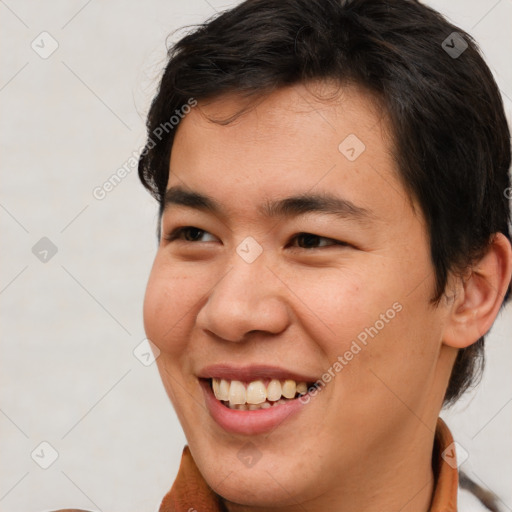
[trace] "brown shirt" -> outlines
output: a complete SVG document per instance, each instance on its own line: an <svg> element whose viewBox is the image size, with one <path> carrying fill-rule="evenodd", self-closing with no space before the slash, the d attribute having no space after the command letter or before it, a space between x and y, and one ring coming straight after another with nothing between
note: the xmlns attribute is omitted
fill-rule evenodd
<svg viewBox="0 0 512 512"><path fill-rule="evenodd" d="M162 501L159 512L188 512L192 509L202 512L226 512L220 498L208 485L200 473L193 459L188 446L185 446L178 474L172 488ZM429 512L457 512L458 471L455 465L455 455L453 446L447 453L447 458L451 463L446 462L441 455L450 445L453 441L452 435L443 420L439 418L437 425L432 460L435 484L432 502Z"/></svg>

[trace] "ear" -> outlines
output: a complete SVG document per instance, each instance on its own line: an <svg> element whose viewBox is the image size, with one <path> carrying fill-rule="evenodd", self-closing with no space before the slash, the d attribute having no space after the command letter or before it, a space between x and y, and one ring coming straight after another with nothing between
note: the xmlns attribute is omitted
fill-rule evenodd
<svg viewBox="0 0 512 512"><path fill-rule="evenodd" d="M444 344L455 348L464 348L474 343L489 331L499 311L511 279L512 269L512 251L510 242L501 232L493 235L485 254L479 262L474 265L468 278L460 281L456 287L455 297L451 306L443 337Z"/></svg>

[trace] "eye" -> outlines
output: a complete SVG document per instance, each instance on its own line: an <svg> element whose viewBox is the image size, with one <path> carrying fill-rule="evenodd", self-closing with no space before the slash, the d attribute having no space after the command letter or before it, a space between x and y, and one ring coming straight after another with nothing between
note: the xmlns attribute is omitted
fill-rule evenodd
<svg viewBox="0 0 512 512"><path fill-rule="evenodd" d="M309 233L299 233L292 238L291 243L292 246L307 249L312 249L336 245L344 246L348 246L348 243L342 242L329 238Z"/></svg>
<svg viewBox="0 0 512 512"><path fill-rule="evenodd" d="M208 232L199 228L192 226L185 226L174 229L171 234L164 237L167 241L182 240L188 242L209 242L218 240L215 236Z"/></svg>

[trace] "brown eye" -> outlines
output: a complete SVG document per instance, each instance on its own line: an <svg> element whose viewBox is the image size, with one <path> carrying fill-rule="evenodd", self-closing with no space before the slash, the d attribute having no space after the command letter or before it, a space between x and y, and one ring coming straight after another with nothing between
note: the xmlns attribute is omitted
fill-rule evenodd
<svg viewBox="0 0 512 512"><path fill-rule="evenodd" d="M344 243L325 237L309 233L300 233L294 237L295 245L301 248L310 249L328 246L337 245L345 245Z"/></svg>
<svg viewBox="0 0 512 512"><path fill-rule="evenodd" d="M167 241L182 240L188 242L204 242L215 241L219 240L215 236L208 232L202 229L192 226L186 226L175 229L170 235L165 237Z"/></svg>
<svg viewBox="0 0 512 512"><path fill-rule="evenodd" d="M183 238L188 241L196 241L200 239L204 233L204 231L198 228L192 227L186 227L188 228L183 228L182 235L183 233Z"/></svg>

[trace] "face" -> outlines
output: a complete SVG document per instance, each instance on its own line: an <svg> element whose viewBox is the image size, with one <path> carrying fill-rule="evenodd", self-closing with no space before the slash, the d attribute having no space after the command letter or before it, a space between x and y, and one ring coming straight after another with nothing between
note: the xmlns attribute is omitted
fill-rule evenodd
<svg viewBox="0 0 512 512"><path fill-rule="evenodd" d="M279 89L256 103L230 124L213 123L211 119L228 118L243 106L239 97L227 96L192 109L179 126L172 151L167 202L162 219L162 237L149 280L144 307L146 335L161 351L157 362L161 377L182 425L197 466L211 487L229 502L253 506L278 505L332 498L344 490L382 484L382 463L401 466L418 451L432 449L432 436L452 361L445 353L441 338L447 311L431 304L435 278L429 256L429 244L422 215L399 181L385 116L366 93L349 87L323 100L311 92L329 92L326 83Z"/></svg>

